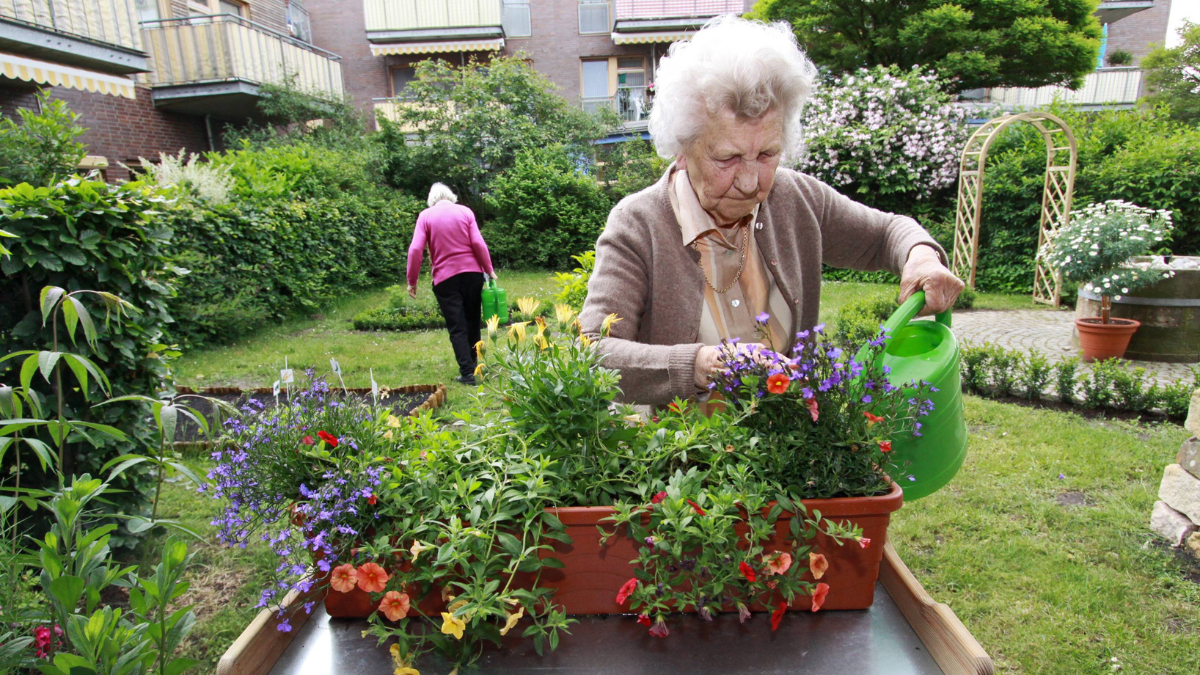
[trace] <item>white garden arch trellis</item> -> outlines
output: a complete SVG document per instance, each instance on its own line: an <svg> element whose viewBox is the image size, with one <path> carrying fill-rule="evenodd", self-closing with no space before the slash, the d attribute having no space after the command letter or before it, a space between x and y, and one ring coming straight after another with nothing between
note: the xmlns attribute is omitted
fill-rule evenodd
<svg viewBox="0 0 1200 675"><path fill-rule="evenodd" d="M1077 148L1072 131L1059 117L1046 112L1037 111L1001 116L990 120L978 129L967 142L961 155L952 268L955 274L966 281L968 287L974 288L977 263L982 205L982 190L988 150L999 135L1011 124L1022 121L1030 124L1038 130L1046 144L1047 158L1040 221L1039 249L1050 234L1069 221L1076 172ZM1058 273L1036 260L1033 297L1035 301L1058 306L1060 301L1061 281Z"/></svg>

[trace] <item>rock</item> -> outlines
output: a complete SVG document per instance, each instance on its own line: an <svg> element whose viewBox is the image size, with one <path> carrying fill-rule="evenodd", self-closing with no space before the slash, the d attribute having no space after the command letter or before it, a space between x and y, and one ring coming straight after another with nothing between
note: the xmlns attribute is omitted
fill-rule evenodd
<svg viewBox="0 0 1200 675"><path fill-rule="evenodd" d="M1187 547L1195 558L1200 559L1200 532L1197 532L1190 535L1186 542Z"/></svg>
<svg viewBox="0 0 1200 675"><path fill-rule="evenodd" d="M1177 457L1177 463L1188 472L1200 479L1200 438L1193 437L1183 443Z"/></svg>
<svg viewBox="0 0 1200 675"><path fill-rule="evenodd" d="M1185 423L1185 428L1195 437L1200 437L1200 390L1196 390L1193 394L1190 401L1189 411Z"/></svg>
<svg viewBox="0 0 1200 675"><path fill-rule="evenodd" d="M1192 535L1197 532L1197 526L1186 516L1173 509L1162 501L1157 501L1154 505L1150 521L1150 528L1168 540L1172 546L1179 546Z"/></svg>
<svg viewBox="0 0 1200 675"><path fill-rule="evenodd" d="M1200 479L1184 470L1179 464L1170 464L1165 469L1158 495L1159 499L1175 510L1187 516L1193 523L1200 524Z"/></svg>

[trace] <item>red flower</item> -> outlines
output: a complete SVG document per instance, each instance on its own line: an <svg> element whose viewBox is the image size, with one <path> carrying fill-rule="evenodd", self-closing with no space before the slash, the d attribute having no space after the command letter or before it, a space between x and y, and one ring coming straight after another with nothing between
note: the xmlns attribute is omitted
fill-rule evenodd
<svg viewBox="0 0 1200 675"><path fill-rule="evenodd" d="M661 491L654 495L651 500L652 504L659 504L667 497L667 493L665 491Z"/></svg>
<svg viewBox="0 0 1200 675"><path fill-rule="evenodd" d="M668 406L669 409L677 413L682 413L682 408L675 402L671 402Z"/></svg>
<svg viewBox="0 0 1200 675"><path fill-rule="evenodd" d="M669 635L669 631L666 626L662 618L660 617L649 630L649 634L654 637L665 638Z"/></svg>
<svg viewBox="0 0 1200 675"><path fill-rule="evenodd" d="M332 448L338 448L338 439L332 435L322 430L317 432L318 437L325 442Z"/></svg>
<svg viewBox="0 0 1200 675"><path fill-rule="evenodd" d="M805 399L812 421L817 423L819 416L818 404L815 398Z"/></svg>
<svg viewBox="0 0 1200 675"><path fill-rule="evenodd" d="M771 623L772 631L776 631L788 607L787 603L783 602L780 602L776 609L772 612L771 619Z"/></svg>
<svg viewBox="0 0 1200 675"><path fill-rule="evenodd" d="M405 593L401 593L394 591L390 591L385 594L377 610L384 614L390 621L398 621L405 618L410 609L410 597Z"/></svg>
<svg viewBox="0 0 1200 675"><path fill-rule="evenodd" d="M822 554L810 552L810 562L809 567L814 579L818 580L823 577L829 566L827 559Z"/></svg>
<svg viewBox="0 0 1200 675"><path fill-rule="evenodd" d="M861 548L866 549L869 545L871 541L869 538L863 537L858 539L858 543L860 544Z"/></svg>
<svg viewBox="0 0 1200 675"><path fill-rule="evenodd" d="M829 585L825 583L818 583L812 595L812 604L811 611L815 612L819 610L823 604L830 589Z"/></svg>
<svg viewBox="0 0 1200 675"><path fill-rule="evenodd" d="M302 438L302 443L309 446L313 445L315 441L311 435L307 435Z"/></svg>
<svg viewBox="0 0 1200 675"><path fill-rule="evenodd" d="M868 420L868 426L874 425L875 423L882 422L885 418L878 416L864 410L863 414Z"/></svg>
<svg viewBox="0 0 1200 675"><path fill-rule="evenodd" d="M373 505L377 504L377 496L373 492L368 499L368 504Z"/></svg>
<svg viewBox="0 0 1200 675"><path fill-rule="evenodd" d="M360 589L369 593L376 593L384 591L389 576L383 568L372 562L368 562L361 566L357 571L357 585Z"/></svg>
<svg viewBox="0 0 1200 675"><path fill-rule="evenodd" d="M640 624L646 626L651 626L652 622L649 616L645 614L638 615L637 622Z"/></svg>
<svg viewBox="0 0 1200 675"><path fill-rule="evenodd" d="M624 605L632 594L636 589L639 583L637 579L631 578L619 590L616 597L616 601L618 605Z"/></svg>
<svg viewBox="0 0 1200 675"><path fill-rule="evenodd" d="M879 446L882 452L887 453L892 451L892 442L889 440L885 441L880 441Z"/></svg>
<svg viewBox="0 0 1200 675"><path fill-rule="evenodd" d="M770 376L767 381L767 388L769 393L774 394L782 394L786 392L790 385L791 380L785 375L781 373L777 373Z"/></svg>
<svg viewBox="0 0 1200 675"><path fill-rule="evenodd" d="M741 573L748 581L752 583L756 581L756 573L754 569L745 562L741 562L739 565L739 570Z"/></svg>
<svg viewBox="0 0 1200 675"><path fill-rule="evenodd" d="M708 514L697 504L692 499L687 499L686 502L694 509L696 513L703 516Z"/></svg>

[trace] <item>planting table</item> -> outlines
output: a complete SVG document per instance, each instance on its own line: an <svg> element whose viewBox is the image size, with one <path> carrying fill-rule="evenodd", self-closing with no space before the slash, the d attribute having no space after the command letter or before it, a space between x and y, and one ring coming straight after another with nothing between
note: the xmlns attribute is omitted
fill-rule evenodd
<svg viewBox="0 0 1200 675"><path fill-rule="evenodd" d="M666 639L652 638L633 616L584 616L571 627L571 635L562 637L558 650L538 658L530 640L510 639L504 649L488 649L474 670L461 672L485 675L647 675L753 673L784 675L819 672L825 675L990 675L993 671L990 658L947 606L933 601L887 543L873 607L861 611L789 612L776 633L770 632L768 615L759 612L743 626L738 623L736 613L722 613L709 624L692 615L676 616L666 622L672 634ZM298 611L291 616L292 633L277 632L273 613L264 610L221 658L217 675L373 675L393 671L387 648L360 636L366 621L329 619L318 602L311 616ZM422 674L443 675L452 669L431 657L421 664Z"/></svg>

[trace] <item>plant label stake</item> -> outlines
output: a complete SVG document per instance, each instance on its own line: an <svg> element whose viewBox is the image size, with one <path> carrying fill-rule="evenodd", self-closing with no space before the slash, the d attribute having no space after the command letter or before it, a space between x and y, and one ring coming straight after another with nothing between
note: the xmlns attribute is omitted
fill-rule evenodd
<svg viewBox="0 0 1200 675"><path fill-rule="evenodd" d="M285 386L285 392L290 403L290 386L286 386L294 382L294 374L292 369L288 368L287 363L287 357L285 357L285 362L284 367L280 372L280 379Z"/></svg>
<svg viewBox="0 0 1200 675"><path fill-rule="evenodd" d="M349 395L345 385L340 366L335 357L330 359L331 368L338 377L342 387L344 395Z"/></svg>
<svg viewBox="0 0 1200 675"><path fill-rule="evenodd" d="M276 380L273 384L273 394L275 401L276 408L278 406L278 397L280 389L280 381Z"/></svg>
<svg viewBox="0 0 1200 675"><path fill-rule="evenodd" d="M373 376L373 369L369 369L370 377L371 388L371 392L375 405L378 405L378 397L379 389L378 385Z"/></svg>

